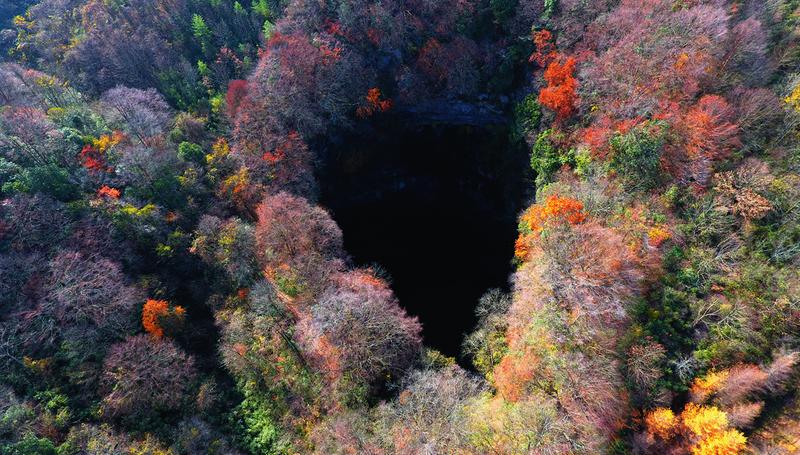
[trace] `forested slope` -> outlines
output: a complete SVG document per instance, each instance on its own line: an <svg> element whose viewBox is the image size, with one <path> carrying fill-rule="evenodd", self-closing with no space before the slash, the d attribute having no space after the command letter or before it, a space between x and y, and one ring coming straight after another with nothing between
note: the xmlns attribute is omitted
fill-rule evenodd
<svg viewBox="0 0 800 455"><path fill-rule="evenodd" d="M800 407L797 384L800 343L800 50L800 2L793 0L389 0L286 0L44 0L0 7L0 49L9 49L0 66L0 454L220 454L253 453L676 454L797 453L800 449ZM520 214L510 293L489 289L475 309L479 325L465 339L461 363L425 346L419 321L402 307L382 269L358 267L343 247L343 233L319 200L318 172L331 146L387 120L418 114L421 122L440 124L508 120L512 142L530 149L530 206ZM445 303L451 311L469 311L474 302Z"/></svg>

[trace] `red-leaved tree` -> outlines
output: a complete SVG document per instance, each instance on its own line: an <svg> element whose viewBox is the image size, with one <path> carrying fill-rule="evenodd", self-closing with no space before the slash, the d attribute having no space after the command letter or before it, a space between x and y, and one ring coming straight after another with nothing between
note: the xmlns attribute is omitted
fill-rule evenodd
<svg viewBox="0 0 800 455"><path fill-rule="evenodd" d="M555 112L558 121L562 121L569 117L576 111L578 99L577 94L578 82L574 75L577 62L574 57L563 57L554 60L550 63L545 71L544 76L547 86L540 91L539 98L541 104Z"/></svg>

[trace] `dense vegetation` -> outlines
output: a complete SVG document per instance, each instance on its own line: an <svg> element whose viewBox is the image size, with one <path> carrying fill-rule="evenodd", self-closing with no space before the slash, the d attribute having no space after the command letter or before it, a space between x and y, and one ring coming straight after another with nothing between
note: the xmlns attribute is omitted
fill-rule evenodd
<svg viewBox="0 0 800 455"><path fill-rule="evenodd" d="M710 455L745 453L788 454L800 451L800 399L797 386L800 336L800 8L798 0L285 0L13 0L0 5L0 287L0 454L155 454L390 453L541 454L656 453ZM461 364L424 345L419 321L405 312L381 269L356 267L343 248L343 233L319 201L318 169L325 150L383 121L413 118L424 123L477 125L507 117L513 141L530 149L532 204L520 214L511 293L489 289L475 309L478 325L464 340ZM488 159L503 161L507 150L496 150Z"/></svg>

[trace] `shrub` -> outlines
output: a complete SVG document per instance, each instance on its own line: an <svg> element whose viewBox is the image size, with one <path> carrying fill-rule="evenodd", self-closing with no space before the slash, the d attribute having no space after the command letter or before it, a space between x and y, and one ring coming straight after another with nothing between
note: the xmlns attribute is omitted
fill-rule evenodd
<svg viewBox="0 0 800 455"><path fill-rule="evenodd" d="M536 175L536 185L538 189L546 184L552 182L555 173L564 165L575 165L575 154L573 150L563 150L560 143L564 140L563 134L555 130L548 129L538 135L531 150L530 164Z"/></svg>
<svg viewBox="0 0 800 455"><path fill-rule="evenodd" d="M57 455L56 448L52 441L46 438L40 438L32 433L27 433L18 442L6 445L0 445L0 454L5 455Z"/></svg>
<svg viewBox="0 0 800 455"><path fill-rule="evenodd" d="M514 125L512 129L512 137L518 140L525 139L534 134L539 125L541 118L541 108L534 94L528 94L525 98L514 106Z"/></svg>
<svg viewBox="0 0 800 455"><path fill-rule="evenodd" d="M664 134L659 124L639 126L624 134L617 134L610 139L611 155L609 166L616 174L625 187L630 191L644 191L659 186L661 179L661 167L660 162L664 141Z"/></svg>
<svg viewBox="0 0 800 455"><path fill-rule="evenodd" d="M279 427L273 419L272 405L254 392L249 387L244 389L245 393L244 399L231 413L232 426L236 432L236 442L252 453L265 454L280 453L280 432Z"/></svg>
<svg viewBox="0 0 800 455"><path fill-rule="evenodd" d="M191 161L197 163L203 163L205 160L205 154L202 147L197 144L183 141L179 144L178 151L178 155L182 160L187 161Z"/></svg>
<svg viewBox="0 0 800 455"><path fill-rule="evenodd" d="M545 70L544 77L548 85L540 91L539 98L539 103L555 112L557 121L562 121L566 119L576 111L578 99L576 92L578 87L578 82L574 75L577 63L575 57L562 57L552 61Z"/></svg>

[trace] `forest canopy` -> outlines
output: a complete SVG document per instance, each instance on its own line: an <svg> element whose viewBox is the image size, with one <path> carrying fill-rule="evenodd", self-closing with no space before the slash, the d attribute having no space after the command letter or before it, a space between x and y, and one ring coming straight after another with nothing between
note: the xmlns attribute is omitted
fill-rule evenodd
<svg viewBox="0 0 800 455"><path fill-rule="evenodd" d="M791 454L800 451L800 79L800 0L165 0L9 0L0 9L0 455L182 454ZM485 177L513 189L513 150L526 150L525 194L525 208L513 214L518 236L508 250L508 288L488 290L475 302L441 301L441 312L474 312L475 325L463 338L461 355L450 358L426 342L425 325L397 296L391 274L379 264L360 264L346 250L348 236L325 206L320 176L332 159L353 170L364 160L348 140L413 123L439 131L456 126L477 135L499 125L509 138L477 158L465 153L451 160L476 160ZM448 268L447 248L482 252L467 241L419 257ZM375 176L352 173L363 189Z"/></svg>

